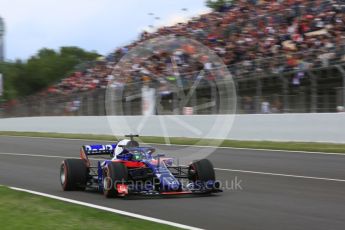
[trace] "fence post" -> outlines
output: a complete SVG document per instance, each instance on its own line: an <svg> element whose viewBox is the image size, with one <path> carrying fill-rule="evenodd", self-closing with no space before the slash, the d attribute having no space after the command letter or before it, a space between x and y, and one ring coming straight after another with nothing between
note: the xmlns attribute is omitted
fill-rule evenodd
<svg viewBox="0 0 345 230"><path fill-rule="evenodd" d="M82 116L86 116L88 113L88 98L87 94L83 93L82 98L82 102L81 107L82 105Z"/></svg>
<svg viewBox="0 0 345 230"><path fill-rule="evenodd" d="M98 115L100 116L104 116L105 114L105 90L101 89L99 90L98 101Z"/></svg>
<svg viewBox="0 0 345 230"><path fill-rule="evenodd" d="M40 116L47 116L46 111L46 100L43 98L40 103Z"/></svg>
<svg viewBox="0 0 345 230"><path fill-rule="evenodd" d="M284 113L288 113L289 111L289 96L288 98L289 90L289 83L287 79L286 79L284 75L283 76L279 76L279 78L280 78L282 82L283 98L283 111Z"/></svg>
<svg viewBox="0 0 345 230"><path fill-rule="evenodd" d="M136 104L136 100L138 96L141 97L142 91L142 87L136 85L136 83L133 83L126 85L124 88L122 99L123 106L123 115L129 116L130 115L134 115L137 113L141 114L142 112L142 106L140 102L139 108ZM132 89L135 88L138 87L138 91Z"/></svg>
<svg viewBox="0 0 345 230"><path fill-rule="evenodd" d="M298 103L297 109L298 108L297 112L304 113L308 112L306 110L306 96L305 89L303 86L303 89L302 87L298 93L298 98L297 98L299 102Z"/></svg>
<svg viewBox="0 0 345 230"><path fill-rule="evenodd" d="M336 65L337 70L338 69L342 76L343 85L342 90L342 103L344 104L342 104L345 108L345 72L344 68L340 65Z"/></svg>
<svg viewBox="0 0 345 230"><path fill-rule="evenodd" d="M308 73L311 79L311 111L309 111L313 113L317 112L317 105L318 101L317 96L317 80L315 75L310 71L308 71Z"/></svg>
<svg viewBox="0 0 345 230"><path fill-rule="evenodd" d="M124 87L115 87L117 88L112 88L108 91L111 93L110 98L111 98L110 107L110 111L107 111L108 114L106 115L124 115L123 107ZM107 106L109 106L109 101L108 104Z"/></svg>
<svg viewBox="0 0 345 230"><path fill-rule="evenodd" d="M91 93L90 92L87 96L87 114L85 115L89 116L92 116L93 114L93 94Z"/></svg>
<svg viewBox="0 0 345 230"><path fill-rule="evenodd" d="M172 98L173 108L173 114L176 115L182 114L180 112L180 90L184 91L183 90L183 88L181 89L178 88L178 86L175 86L173 92Z"/></svg>
<svg viewBox="0 0 345 230"><path fill-rule="evenodd" d="M326 92L325 96L324 94L323 97L323 105L321 106L323 110L319 112L331 112L333 108L330 108L330 100L329 93Z"/></svg>
<svg viewBox="0 0 345 230"><path fill-rule="evenodd" d="M217 91L216 84L214 82L210 81L209 84L210 82L211 92L211 106L213 103L212 104L213 100L215 100L214 102L214 106L212 106L211 110L211 114L217 114L217 110L218 112L217 108L218 104L217 106Z"/></svg>
<svg viewBox="0 0 345 230"><path fill-rule="evenodd" d="M260 113L261 112L260 109L261 106L260 105L261 100L262 96L262 83L260 77L257 77L256 80L256 106L255 110L256 108L256 113Z"/></svg>

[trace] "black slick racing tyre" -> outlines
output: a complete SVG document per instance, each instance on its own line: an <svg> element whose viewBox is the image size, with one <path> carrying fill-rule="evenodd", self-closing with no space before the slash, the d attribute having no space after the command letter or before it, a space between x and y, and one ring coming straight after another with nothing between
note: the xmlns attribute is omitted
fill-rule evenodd
<svg viewBox="0 0 345 230"><path fill-rule="evenodd" d="M207 159L204 159L193 162L190 166L189 165L188 176L189 180L193 181L197 181L206 182L210 180L215 180L215 172L212 163Z"/></svg>
<svg viewBox="0 0 345 230"><path fill-rule="evenodd" d="M83 190L85 190L87 179L87 173L88 171L84 161L80 159L66 159L61 163L60 170L60 179L61 185L64 191Z"/></svg>
<svg viewBox="0 0 345 230"><path fill-rule="evenodd" d="M128 178L128 171L127 167L123 164L119 162L110 162L104 169L104 173L103 188L104 186L103 192L105 196L105 197L110 198L115 197L119 194L117 190L117 185L120 184L124 184L127 182Z"/></svg>

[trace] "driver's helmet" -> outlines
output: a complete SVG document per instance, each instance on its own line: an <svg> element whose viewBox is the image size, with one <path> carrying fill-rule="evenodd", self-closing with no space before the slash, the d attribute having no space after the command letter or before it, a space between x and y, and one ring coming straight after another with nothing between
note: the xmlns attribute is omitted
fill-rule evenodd
<svg viewBox="0 0 345 230"><path fill-rule="evenodd" d="M118 154L119 156L122 152L123 154L124 148L125 150L124 146L126 146L130 140L128 140L124 139L117 143L117 145L114 151L114 158L115 160Z"/></svg>
<svg viewBox="0 0 345 230"><path fill-rule="evenodd" d="M125 148L128 148L139 147L139 143L137 141L127 140L129 139L125 139L123 140L122 140L118 142L116 147L114 151L114 157L116 160L116 156L122 154L124 152Z"/></svg>

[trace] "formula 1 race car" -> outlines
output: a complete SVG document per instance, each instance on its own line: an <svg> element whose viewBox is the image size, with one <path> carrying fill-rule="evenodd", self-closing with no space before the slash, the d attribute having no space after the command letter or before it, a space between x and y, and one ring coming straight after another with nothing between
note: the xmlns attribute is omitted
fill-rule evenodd
<svg viewBox="0 0 345 230"><path fill-rule="evenodd" d="M189 166L174 165L174 158L167 158L162 154L154 155L155 149L151 147L139 147L139 143L133 139L139 135L125 135L131 139L124 139L115 144L101 145L85 145L81 147L80 154L81 159L67 159L62 162L60 169L60 180L63 191L95 189L103 193L107 198L132 194L145 195L167 195L190 194L208 194L221 192L220 183L216 181L214 169L211 162L206 159L199 160L192 162ZM90 156L98 157L102 155L108 155L110 159L106 160L89 159ZM97 166L91 166L91 160L97 160Z"/></svg>

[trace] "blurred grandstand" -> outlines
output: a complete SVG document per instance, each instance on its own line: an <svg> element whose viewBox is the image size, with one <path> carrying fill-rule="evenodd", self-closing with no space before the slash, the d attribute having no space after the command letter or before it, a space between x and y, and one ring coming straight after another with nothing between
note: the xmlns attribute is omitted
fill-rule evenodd
<svg viewBox="0 0 345 230"><path fill-rule="evenodd" d="M140 35L138 40L92 63L86 63L73 74L38 94L5 104L3 116L97 115L105 115L105 89L110 81L113 88L124 88L123 98L118 99L124 104L124 115L141 115L141 98L133 97L132 92L149 83L161 96L166 108L162 114L183 114L183 108L176 108L178 97L174 96L176 89L169 84L176 80L175 69L170 67L174 62L178 66L183 88L191 85L198 77L200 70L213 68L204 56L200 61L189 61L196 49L191 45L182 47L172 54L157 50L148 60L136 60L130 71L114 70L116 63L134 47L147 40L161 36L181 36L196 40L207 46L223 59L236 83L238 99L238 113L266 113L335 112L343 110L345 103L345 0L274 0L268 1L252 0L242 1L226 5L219 10L193 18L185 23L180 23L170 27L163 27L152 33L144 32ZM193 106L212 101L212 82L218 77L207 72ZM216 105L193 112L197 114L211 114L224 113Z"/></svg>

